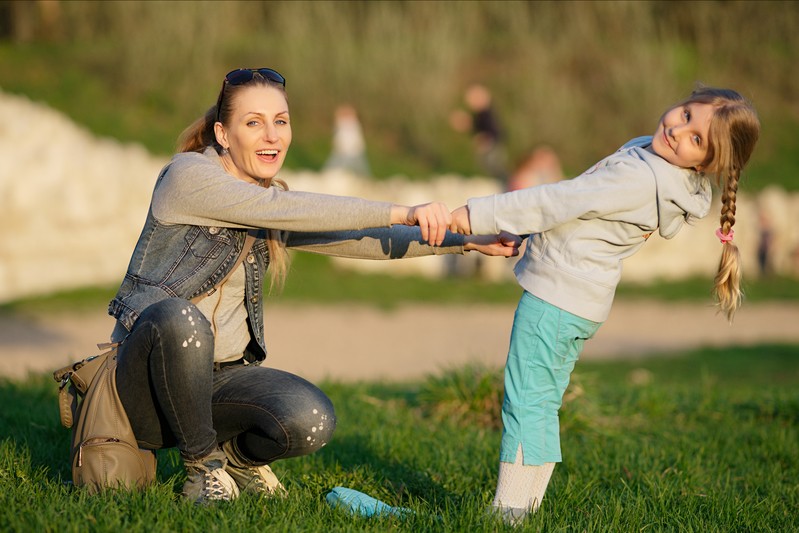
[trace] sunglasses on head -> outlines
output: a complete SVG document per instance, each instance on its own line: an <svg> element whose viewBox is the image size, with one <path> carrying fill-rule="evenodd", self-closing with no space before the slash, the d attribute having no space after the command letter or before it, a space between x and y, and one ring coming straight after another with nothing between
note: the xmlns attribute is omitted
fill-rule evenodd
<svg viewBox="0 0 799 533"><path fill-rule="evenodd" d="M216 111L216 122L220 121L220 115L221 107L225 90L225 84L236 86L245 84L249 82L258 74L263 78L272 82L277 83L285 87L286 83L285 79L281 74L274 70L269 68L258 68L256 69L246 68L231 70L225 77L219 95Z"/></svg>

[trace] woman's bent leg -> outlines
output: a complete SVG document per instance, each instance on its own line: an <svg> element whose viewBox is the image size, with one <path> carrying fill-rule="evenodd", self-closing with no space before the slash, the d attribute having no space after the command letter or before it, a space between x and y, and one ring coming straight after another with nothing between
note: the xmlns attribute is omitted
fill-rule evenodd
<svg viewBox="0 0 799 533"><path fill-rule="evenodd" d="M209 323L198 309L185 299L172 298L154 304L146 308L119 349L117 379L119 394L128 414L134 432L141 447L154 449L176 445L185 459L194 460L204 457L216 449L217 440L212 421L211 408L214 339Z"/></svg>
<svg viewBox="0 0 799 533"><path fill-rule="evenodd" d="M235 452L237 462L252 466L268 464L275 460L305 455L315 452L329 442L335 429L336 419L332 403L328 397L317 387L299 376L275 369L257 366L233 366L215 372L212 406L214 425L220 442L226 442L226 451L232 448Z"/></svg>

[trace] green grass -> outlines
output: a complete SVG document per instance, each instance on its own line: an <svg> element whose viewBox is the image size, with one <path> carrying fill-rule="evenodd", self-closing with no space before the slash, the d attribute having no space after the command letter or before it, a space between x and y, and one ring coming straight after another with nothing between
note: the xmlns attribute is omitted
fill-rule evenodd
<svg viewBox="0 0 799 533"><path fill-rule="evenodd" d="M159 484L139 493L89 496L66 485L69 432L59 426L55 383L37 375L22 382L0 381L0 428L0 531L451 531L511 531L482 514L494 493L500 432L495 422L501 385L501 370L471 367L409 383L322 383L337 408L338 428L334 440L317 455L277 462L273 467L290 491L287 499L261 501L247 497L228 504L196 509L176 496L184 477L173 450L159 453ZM632 362L579 363L560 416L564 461L556 469L541 511L520 529L532 531L792 531L799 520L799 346L762 345L753 347L695 351ZM411 508L416 514L405 519L361 519L329 508L322 499L330 488L341 485L360 490L393 504Z"/></svg>
<svg viewBox="0 0 799 533"><path fill-rule="evenodd" d="M267 303L310 303L319 304L354 303L386 308L409 302L419 302L449 305L480 304L516 304L521 290L515 281L491 282L473 278L429 279L412 276L405 277L386 274L367 274L336 268L326 256L298 252L294 257L290 274L284 292L267 296ZM117 286L105 287L88 287L4 303L0 305L0 312L76 311L104 308L116 292ZM712 279L695 278L682 281L656 282L650 285L622 283L617 290L618 299L637 299L646 298L675 301L711 302ZM765 279L744 280L745 302L780 301L799 301L799 283L793 278L774 277Z"/></svg>

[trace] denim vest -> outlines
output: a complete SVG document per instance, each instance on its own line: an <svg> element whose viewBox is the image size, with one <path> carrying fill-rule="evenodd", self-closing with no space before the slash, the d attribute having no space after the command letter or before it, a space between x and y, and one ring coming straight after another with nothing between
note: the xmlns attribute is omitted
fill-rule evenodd
<svg viewBox="0 0 799 533"><path fill-rule="evenodd" d="M130 331L141 314L149 305L170 297L190 299L209 291L234 267L243 247L247 230L222 227L209 227L179 224L161 224L149 210L143 230L133 253L124 279L115 297L109 304L108 312ZM266 358L262 302L262 283L269 263L268 248L262 230L244 261L246 281L245 300L252 341L245 352L245 358L251 362L260 362Z"/></svg>

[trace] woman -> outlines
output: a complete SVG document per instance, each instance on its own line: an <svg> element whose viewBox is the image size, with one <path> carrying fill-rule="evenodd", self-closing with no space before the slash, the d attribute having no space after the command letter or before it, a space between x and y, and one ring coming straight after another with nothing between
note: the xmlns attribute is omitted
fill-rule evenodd
<svg viewBox="0 0 799 533"><path fill-rule="evenodd" d="M117 387L140 446L148 450L177 446L188 474L182 495L197 503L234 499L242 490L268 494L284 490L268 465L275 460L312 453L327 444L336 426L332 403L318 388L298 376L258 365L266 358L261 289L267 266L271 269L273 287L281 284L287 272L286 247L352 257L395 258L477 250L490 255L516 255L519 241L510 237L467 237L446 233L450 215L441 203L410 207L351 198L290 191L277 177L292 139L284 78L272 69L238 69L226 75L216 105L182 134L178 153L161 172L154 189L150 210L120 289L108 309L118 321L111 340L119 343ZM421 229L392 224L414 225L422 219Z"/></svg>

